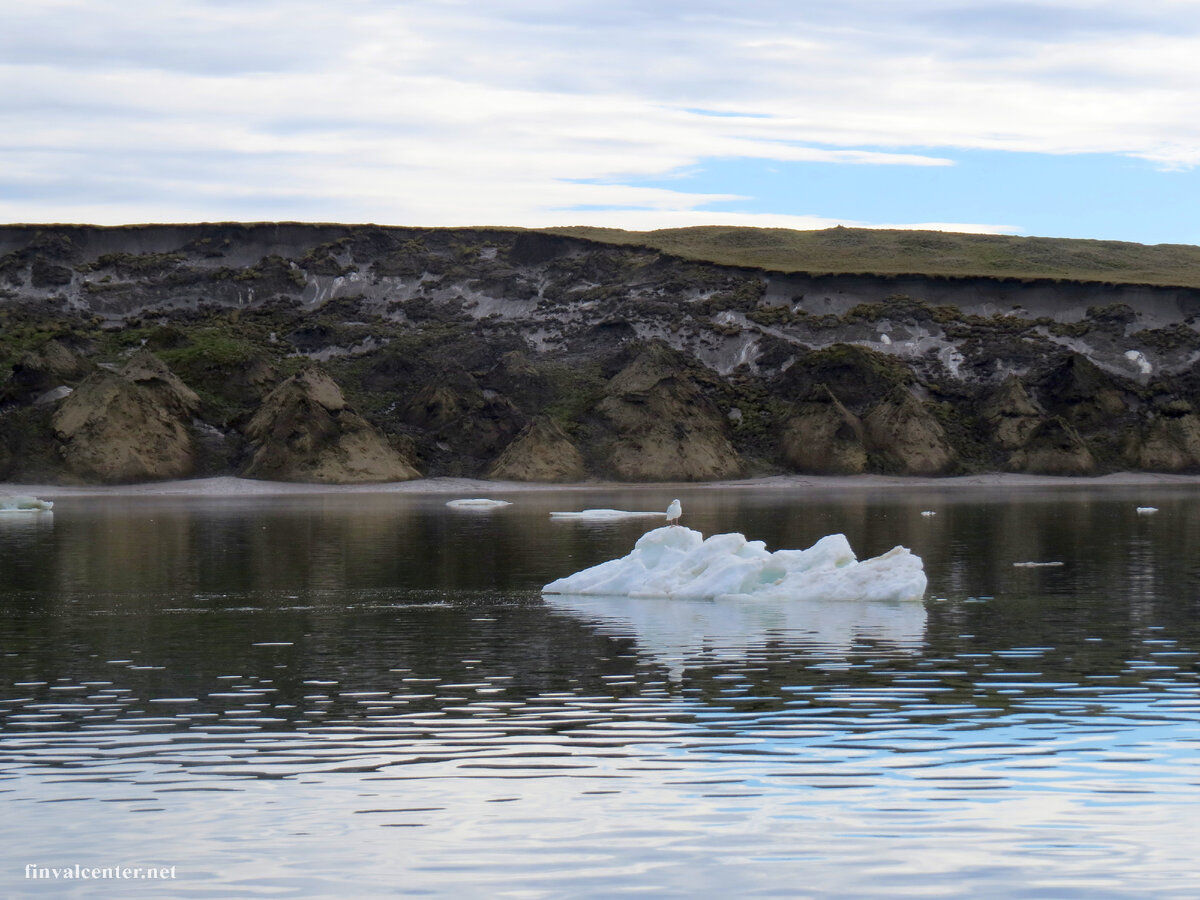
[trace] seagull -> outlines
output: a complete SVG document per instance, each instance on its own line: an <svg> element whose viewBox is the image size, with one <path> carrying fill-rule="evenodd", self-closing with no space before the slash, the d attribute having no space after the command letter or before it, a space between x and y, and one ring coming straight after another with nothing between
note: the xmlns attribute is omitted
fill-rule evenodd
<svg viewBox="0 0 1200 900"><path fill-rule="evenodd" d="M682 513L681 505L679 499L674 499L669 506L666 512L666 520L669 525L678 525L678 521Z"/></svg>

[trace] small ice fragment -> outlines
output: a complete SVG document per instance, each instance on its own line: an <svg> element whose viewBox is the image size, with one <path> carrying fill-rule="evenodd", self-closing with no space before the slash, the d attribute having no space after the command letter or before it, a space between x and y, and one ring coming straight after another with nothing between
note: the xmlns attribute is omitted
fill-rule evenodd
<svg viewBox="0 0 1200 900"><path fill-rule="evenodd" d="M53 502L41 500L33 496L21 495L13 496L0 496L0 512L29 512L48 511L53 508Z"/></svg>
<svg viewBox="0 0 1200 900"><path fill-rule="evenodd" d="M586 509L581 511L553 511L549 514L551 518L562 519L576 519L598 521L646 517L663 517L664 513L660 511L656 512L644 511L630 511L611 509Z"/></svg>
<svg viewBox="0 0 1200 900"><path fill-rule="evenodd" d="M1065 563L1061 561L1049 561L1045 562L1031 561L1025 562L1014 562L1013 567L1025 567L1029 568L1038 567L1057 567L1065 565Z"/></svg>
<svg viewBox="0 0 1200 900"><path fill-rule="evenodd" d="M1153 367L1143 352L1136 350L1129 350L1124 353L1125 358L1138 367L1140 373L1144 375L1151 374Z"/></svg>
<svg viewBox="0 0 1200 900"><path fill-rule="evenodd" d="M888 334L882 333L880 336L880 342L885 345L890 345L892 342Z"/></svg>
<svg viewBox="0 0 1200 900"><path fill-rule="evenodd" d="M1159 510L1154 507L1137 507L1136 510L1137 514L1142 515L1147 515L1155 513Z"/></svg>
<svg viewBox="0 0 1200 900"><path fill-rule="evenodd" d="M41 406L56 402L70 395L74 390L66 385L61 385L46 391L35 398L33 402L35 406Z"/></svg>
<svg viewBox="0 0 1200 900"><path fill-rule="evenodd" d="M921 515L925 517L932 517L936 515L936 511L929 510L921 511Z"/></svg>
<svg viewBox="0 0 1200 900"><path fill-rule="evenodd" d="M459 509L490 509L504 507L512 504L508 501L480 498L472 498L470 499L458 499L449 501L445 504L449 507Z"/></svg>

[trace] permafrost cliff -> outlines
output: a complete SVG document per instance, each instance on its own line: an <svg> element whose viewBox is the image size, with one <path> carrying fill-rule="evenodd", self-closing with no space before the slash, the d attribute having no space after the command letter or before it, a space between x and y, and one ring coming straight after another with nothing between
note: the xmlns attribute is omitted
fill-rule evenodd
<svg viewBox="0 0 1200 900"><path fill-rule="evenodd" d="M401 480L428 474L542 481L720 479L780 472L938 474L992 471L1085 475L1121 469L1200 471L1200 335L1194 326L1200 289L1045 280L777 273L684 260L652 250L531 231L272 224L121 227L0 226L0 480L121 482L231 473L263 478L334 482Z"/></svg>

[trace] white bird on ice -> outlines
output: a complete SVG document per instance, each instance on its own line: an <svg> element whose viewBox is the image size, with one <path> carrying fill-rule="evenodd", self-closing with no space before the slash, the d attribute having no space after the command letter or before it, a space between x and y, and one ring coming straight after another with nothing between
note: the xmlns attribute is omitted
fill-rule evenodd
<svg viewBox="0 0 1200 900"><path fill-rule="evenodd" d="M666 520L669 525L678 525L678 521L681 516L682 511L679 499L674 499L670 504L666 512Z"/></svg>

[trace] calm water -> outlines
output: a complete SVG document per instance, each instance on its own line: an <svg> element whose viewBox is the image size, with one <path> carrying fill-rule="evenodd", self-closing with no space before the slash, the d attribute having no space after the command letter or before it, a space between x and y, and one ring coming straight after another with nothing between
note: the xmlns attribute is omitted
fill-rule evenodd
<svg viewBox="0 0 1200 900"><path fill-rule="evenodd" d="M450 511L442 498L389 495L251 499L63 499L51 517L5 517L0 531L0 897L865 897L1192 898L1200 881L1200 656L1200 492L1186 488L830 494L647 490L513 495L514 506L490 513ZM843 531L862 558L904 543L924 558L931 588L924 604L731 604L541 597L541 583L628 551L647 522L594 525L549 520L550 509L660 509L680 494L687 524L706 532L741 531L777 550ZM49 882L25 879L25 866L176 866L173 882Z"/></svg>

